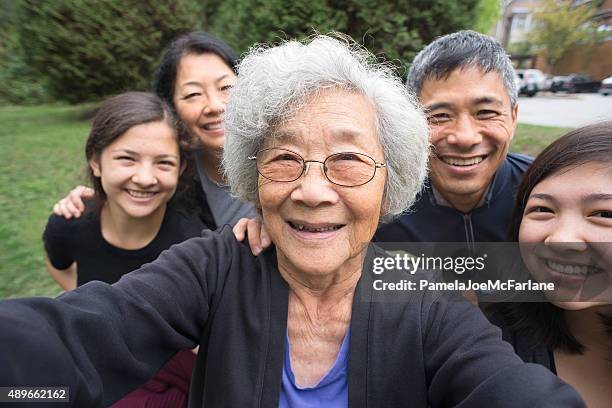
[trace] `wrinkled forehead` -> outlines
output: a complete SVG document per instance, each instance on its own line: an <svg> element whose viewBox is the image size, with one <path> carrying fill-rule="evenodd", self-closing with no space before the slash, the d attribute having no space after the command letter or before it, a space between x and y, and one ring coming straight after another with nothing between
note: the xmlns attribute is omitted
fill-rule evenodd
<svg viewBox="0 0 612 408"><path fill-rule="evenodd" d="M273 125L265 137L264 144L268 146L283 144L288 144L300 146L317 146L350 145L366 147L379 144L377 128L377 119L373 105L366 97L354 91L336 88L331 88L317 93L301 100L286 114Z"/></svg>

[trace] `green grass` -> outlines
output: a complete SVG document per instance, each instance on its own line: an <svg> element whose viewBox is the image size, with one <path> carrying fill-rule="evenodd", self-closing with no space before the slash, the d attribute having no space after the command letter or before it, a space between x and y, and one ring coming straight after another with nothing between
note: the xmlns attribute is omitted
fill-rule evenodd
<svg viewBox="0 0 612 408"><path fill-rule="evenodd" d="M512 142L510 150L516 153L523 153L533 156L537 156L546 146L571 129L521 124L519 124Z"/></svg>
<svg viewBox="0 0 612 408"><path fill-rule="evenodd" d="M90 126L89 122L78 118L92 106L38 106L34 107L0 107L0 162L2 166L0 173L0 298L37 295L52 296L59 292L59 288L49 276L44 265L41 235L53 204L74 186L85 181L84 143ZM563 133L565 129L525 125L519 125L512 146L512 151L536 155L544 147Z"/></svg>
<svg viewBox="0 0 612 408"><path fill-rule="evenodd" d="M84 181L84 144L89 128L89 122L79 119L84 110L92 107L50 106L31 107L0 107L0 162L2 166L0 173L0 298L19 296L44 295L48 296L57 294L60 287L49 277L44 265L41 235L54 202L67 193L73 186Z"/></svg>

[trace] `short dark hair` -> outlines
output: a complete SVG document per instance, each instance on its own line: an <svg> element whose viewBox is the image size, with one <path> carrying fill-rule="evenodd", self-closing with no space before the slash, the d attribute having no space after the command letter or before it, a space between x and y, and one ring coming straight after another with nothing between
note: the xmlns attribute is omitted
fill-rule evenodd
<svg viewBox="0 0 612 408"><path fill-rule="evenodd" d="M173 97L175 89L177 70L183 56L190 54L198 55L208 53L213 53L217 55L236 73L238 59L231 47L221 40L205 32L199 31L193 31L182 35L177 38L164 50L157 70L154 77L153 84L153 90L157 95L174 109Z"/></svg>
<svg viewBox="0 0 612 408"><path fill-rule="evenodd" d="M103 150L131 128L138 125L161 121L165 121L170 127L176 131L181 163L185 160L186 148L188 144L188 137L167 103L154 94L146 92L126 92L107 99L100 105L94 118L91 130L85 145L85 155L88 162L93 159L98 160ZM99 177L94 176L92 169L88 165L88 172L89 178L95 192L96 210L100 209L106 200L106 196Z"/></svg>
<svg viewBox="0 0 612 408"><path fill-rule="evenodd" d="M515 73L510 58L498 41L491 37L471 30L462 30L436 39L417 54L410 67L407 79L407 87L418 97L420 95L424 81L433 78L438 80L448 78L452 72L462 68L475 67L479 69L484 73L497 72L500 76L510 100L511 108L516 105L518 97L518 91L515 81Z"/></svg>
<svg viewBox="0 0 612 408"><path fill-rule="evenodd" d="M563 136L544 149L527 170L518 189L511 219L509 237L511 241L518 241L519 231L528 199L535 186L545 179L555 174L590 162L609 163L612 156L612 120L576 129ZM543 344L553 349L559 348L571 353L580 354L584 352L584 347L569 330L564 317L564 310L550 303L544 302L532 303L502 303L490 305L486 310L497 320L501 321L511 330L526 336L534 345ZM612 327L612 318L601 315L600 317L609 334Z"/></svg>

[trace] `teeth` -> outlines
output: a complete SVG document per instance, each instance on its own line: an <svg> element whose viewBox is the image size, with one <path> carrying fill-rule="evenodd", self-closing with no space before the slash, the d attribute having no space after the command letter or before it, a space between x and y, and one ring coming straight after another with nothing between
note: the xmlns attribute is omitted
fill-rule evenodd
<svg viewBox="0 0 612 408"><path fill-rule="evenodd" d="M477 164L483 161L485 157L481 156L478 156L480 157L476 157L468 159L451 158L447 157L443 157L442 160L446 163L451 165L460 166L468 166Z"/></svg>
<svg viewBox="0 0 612 408"><path fill-rule="evenodd" d="M136 198L149 198L156 194L155 192L144 192L133 190L127 190L128 194Z"/></svg>
<svg viewBox="0 0 612 408"><path fill-rule="evenodd" d="M211 124L207 124L203 126L206 130L216 130L224 128L222 123L213 123Z"/></svg>
<svg viewBox="0 0 612 408"><path fill-rule="evenodd" d="M570 265L557 263L547 259L546 263L548 267L554 271L570 275L577 275L586 276L593 273L597 272L597 268L595 267L584 265Z"/></svg>
<svg viewBox="0 0 612 408"><path fill-rule="evenodd" d="M340 228L342 226L333 226L321 228L311 228L304 225L298 224L292 224L292 226L296 229L300 231L313 232L324 232L336 230Z"/></svg>

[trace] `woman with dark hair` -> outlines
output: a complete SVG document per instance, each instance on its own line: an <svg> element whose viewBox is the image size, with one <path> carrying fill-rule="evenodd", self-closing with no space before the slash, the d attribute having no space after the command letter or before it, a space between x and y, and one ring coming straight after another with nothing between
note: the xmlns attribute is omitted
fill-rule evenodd
<svg viewBox="0 0 612 408"><path fill-rule="evenodd" d="M55 215L50 217L43 236L47 258L47 269L64 290L69 291L92 280L114 283L127 273L155 260L162 251L177 243L199 235L204 226L194 217L179 210L173 198L186 165L182 144L188 143L188 137L177 128L177 122L171 108L153 93L129 92L105 100L96 114L85 149L89 174L94 191L94 199L87 202L84 215L77 219L68 219ZM186 395L195 359L191 350L183 350L176 355L148 384L128 395L116 407L173 406L179 407L186 404Z"/></svg>
<svg viewBox="0 0 612 408"><path fill-rule="evenodd" d="M548 146L536 159L526 173L518 191L511 226L511 240L520 242L523 261L529 271L537 280L555 283L555 291L546 295L550 302L502 303L489 306L488 312L492 320L502 327L505 339L512 343L517 353L524 361L542 364L578 390L590 408L610 406L609 391L612 381L612 156L612 122L605 122L572 131Z"/></svg>
<svg viewBox="0 0 612 408"><path fill-rule="evenodd" d="M241 218L254 218L256 214L252 205L232 197L222 172L220 162L225 138L224 113L229 96L229 91L236 81L236 56L230 47L221 40L206 33L195 31L181 36L171 43L163 54L154 79L153 87L158 96L168 103L177 114L193 141L194 152L193 157L195 170L192 206L198 211L201 220L211 229L227 224L234 226ZM91 196L92 191L85 187L79 186L55 205L54 212L67 218L79 217L84 207L82 199ZM262 246L270 245L265 229L262 233Z"/></svg>

